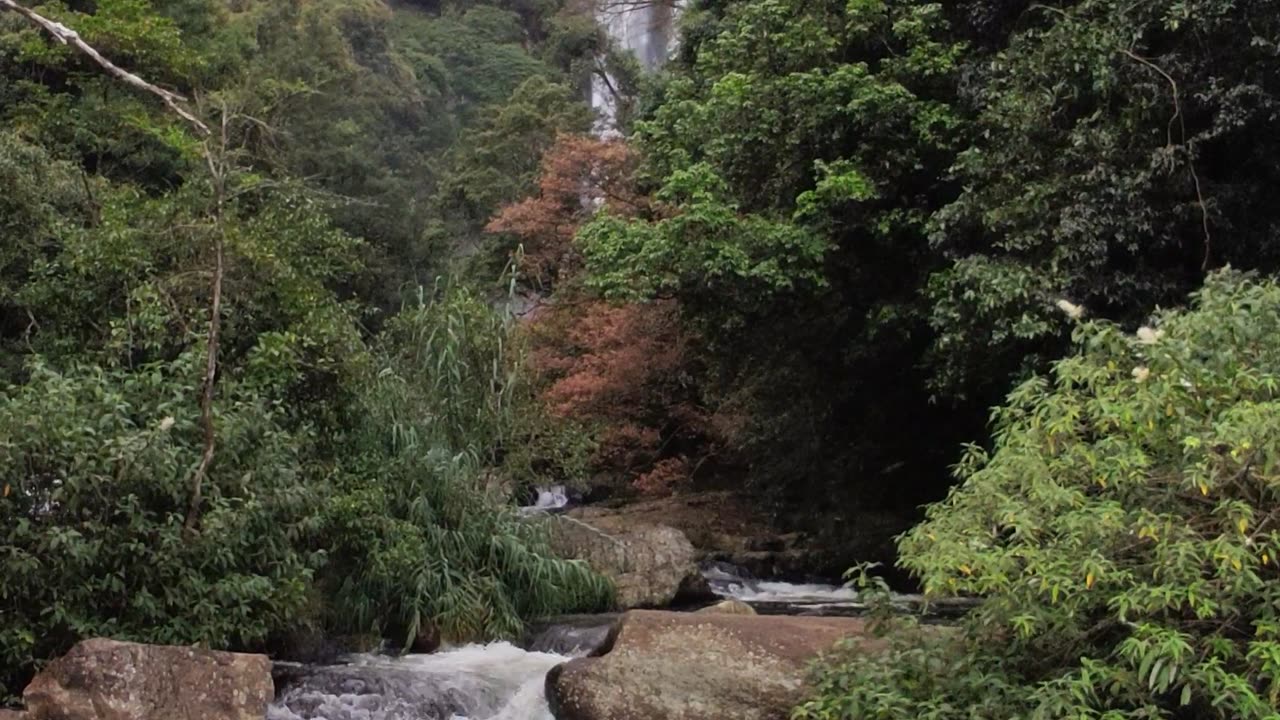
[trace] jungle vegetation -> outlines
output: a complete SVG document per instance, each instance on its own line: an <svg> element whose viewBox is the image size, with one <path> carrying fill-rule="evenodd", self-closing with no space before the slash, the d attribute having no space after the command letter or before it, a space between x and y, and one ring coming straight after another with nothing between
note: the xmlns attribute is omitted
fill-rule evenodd
<svg viewBox="0 0 1280 720"><path fill-rule="evenodd" d="M842 560L895 560L925 592L987 598L958 635L944 640L901 628L888 659L850 658L832 663L799 717L1275 718L1280 676L1276 623L1276 287L1270 278L1280 262L1280 8L1274 0L697 0L680 12L680 41L663 71L645 76L596 27L590 7L550 0L439 1L55 0L30 8L71 28L116 64L184 97L195 124L13 12L0 12L0 600L0 683L12 693L39 663L88 633L239 648L267 646L303 626L410 639L427 625L459 639L512 635L523 618L607 604L609 587L578 564L553 558L537 526L518 521L510 506L530 485L567 482L594 498L731 486L837 549L864 519L888 517L898 549L849 547ZM586 88L607 69L626 110L617 137L594 137Z"/></svg>

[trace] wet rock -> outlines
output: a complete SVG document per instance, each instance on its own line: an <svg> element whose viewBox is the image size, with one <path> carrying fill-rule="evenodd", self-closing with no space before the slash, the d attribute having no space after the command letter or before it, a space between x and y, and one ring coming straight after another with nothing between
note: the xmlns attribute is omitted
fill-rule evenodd
<svg viewBox="0 0 1280 720"><path fill-rule="evenodd" d="M607 532L584 522L561 516L552 518L552 546L563 556L585 560L592 568L612 579L617 591L617 602L620 608L662 607L671 603L687 578L698 576L695 549L681 530L661 525L634 524Z"/></svg>
<svg viewBox="0 0 1280 720"><path fill-rule="evenodd" d="M270 662L266 656L209 651L187 647L145 645L93 638L77 644L69 653L51 664L34 679L24 692L28 720L262 720L274 695Z"/></svg>
<svg viewBox="0 0 1280 720"><path fill-rule="evenodd" d="M696 607L717 601L720 597L715 591L707 577L700 572L693 575L687 576L681 583L670 605L675 608L681 608Z"/></svg>
<svg viewBox="0 0 1280 720"><path fill-rule="evenodd" d="M595 615L584 615L562 616L534 624L529 627L522 645L527 651L579 656L596 653L606 642L610 633L620 616L616 614L599 614Z"/></svg>
<svg viewBox="0 0 1280 720"><path fill-rule="evenodd" d="M624 531L631 526L660 524L681 530L695 547L699 560L719 560L746 567L760 577L800 580L808 576L838 577L857 561L873 557L862 541L849 548L843 545L834 553L831 538L819 540L805 533L789 532L770 514L741 494L728 491L699 491L652 499L639 499L573 508L570 515L608 533ZM872 521L875 538L892 539L887 529ZM860 520L844 530L846 535L857 534Z"/></svg>
<svg viewBox="0 0 1280 720"><path fill-rule="evenodd" d="M436 652L440 647L442 643L442 637L439 628L433 623L428 621L422 623L411 645L411 651L415 653L427 654Z"/></svg>
<svg viewBox="0 0 1280 720"><path fill-rule="evenodd" d="M709 614L752 615L757 615L756 610L750 605L744 602L730 599L708 606L697 611L698 613Z"/></svg>
<svg viewBox="0 0 1280 720"><path fill-rule="evenodd" d="M552 670L547 677L547 698L557 720L785 720L794 706L803 699L810 661L842 638L853 638L870 652L883 648L883 641L869 636L864 620L848 618L812 618L634 611L625 614L606 653L597 657L575 659Z"/></svg>

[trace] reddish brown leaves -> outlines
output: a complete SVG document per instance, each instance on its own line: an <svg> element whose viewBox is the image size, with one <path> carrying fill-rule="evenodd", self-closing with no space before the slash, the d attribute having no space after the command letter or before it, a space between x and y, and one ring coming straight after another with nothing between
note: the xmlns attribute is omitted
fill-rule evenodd
<svg viewBox="0 0 1280 720"><path fill-rule="evenodd" d="M635 163L634 155L622 140L602 140L584 136L562 135L543 158L537 195L506 207L486 227L487 232L513 234L523 246L528 272L541 283L548 283L571 274L579 267L573 247L573 239L579 226L603 205L612 212L627 216L636 214L645 203L632 189L631 177Z"/></svg>
<svg viewBox="0 0 1280 720"><path fill-rule="evenodd" d="M542 398L549 412L593 428L598 442L593 470L624 479L644 493L665 493L689 478L692 465L686 457L707 452L707 423L696 399L691 379L691 336L682 326L679 306L674 300L614 305L587 295L571 282L581 266L573 241L578 227L602 207L629 218L651 212L649 202L634 189L635 157L623 141L563 135L544 158L537 195L505 208L487 227L490 232L510 234L523 247L527 273L541 285L555 287L555 296L529 324L534 368L542 383Z"/></svg>

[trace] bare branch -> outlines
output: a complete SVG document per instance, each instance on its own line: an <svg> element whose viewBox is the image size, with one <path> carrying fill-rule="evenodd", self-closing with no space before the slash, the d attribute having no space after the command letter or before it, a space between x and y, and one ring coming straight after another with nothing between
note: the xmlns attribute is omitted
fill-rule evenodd
<svg viewBox="0 0 1280 720"><path fill-rule="evenodd" d="M210 134L208 127L193 114L182 105L188 101L182 96L147 82L140 77L114 64L82 39L76 31L62 24L44 17L12 0L0 0L0 9L7 9L19 13L44 30L60 43L73 46L91 59L111 75L134 87L159 97L170 109L189 123L199 133L206 136Z"/></svg>
<svg viewBox="0 0 1280 720"><path fill-rule="evenodd" d="M1187 153L1188 165L1193 181L1201 216L1204 239L1204 255L1202 263L1202 270L1207 271L1211 263L1212 251L1212 241L1208 211L1192 153L1186 135L1185 119L1181 107L1179 86L1171 75L1152 61L1127 49L1122 49L1120 52L1131 59L1151 69L1163 77L1171 86L1174 115L1169 121L1168 144L1172 147L1172 129L1176 120L1180 130L1182 147Z"/></svg>
<svg viewBox="0 0 1280 720"><path fill-rule="evenodd" d="M222 112L220 146L215 149L209 140L205 141L205 158L209 169L215 195L214 216L215 228L212 234L214 257L214 270L211 285L211 300L206 353L206 365L200 402L204 447L200 463L190 481L189 504L183 528L188 533L193 532L199 519L203 500L203 483L214 458L216 447L216 431L213 415L213 408L219 362L219 344L220 340L226 230L224 213L227 200L227 181L229 170L227 163L229 111L224 105Z"/></svg>

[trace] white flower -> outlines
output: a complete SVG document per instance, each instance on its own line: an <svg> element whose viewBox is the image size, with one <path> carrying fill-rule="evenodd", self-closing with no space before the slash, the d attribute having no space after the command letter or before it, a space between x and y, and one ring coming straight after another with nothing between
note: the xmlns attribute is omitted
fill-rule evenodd
<svg viewBox="0 0 1280 720"><path fill-rule="evenodd" d="M1132 374L1136 382L1141 383L1148 379L1150 375L1150 370L1146 367L1141 366L1133 369Z"/></svg>
<svg viewBox="0 0 1280 720"><path fill-rule="evenodd" d="M1065 299L1061 299L1057 301L1056 306L1066 314L1070 319L1077 320L1082 318L1085 312L1084 308Z"/></svg>
<svg viewBox="0 0 1280 720"><path fill-rule="evenodd" d="M167 431L171 429L175 424L175 419L171 416L167 416L162 419L159 425L159 429L162 431Z"/></svg>
<svg viewBox="0 0 1280 720"><path fill-rule="evenodd" d="M1164 336L1164 331L1145 326L1139 328L1136 334L1139 342L1145 345L1152 345L1159 341Z"/></svg>

